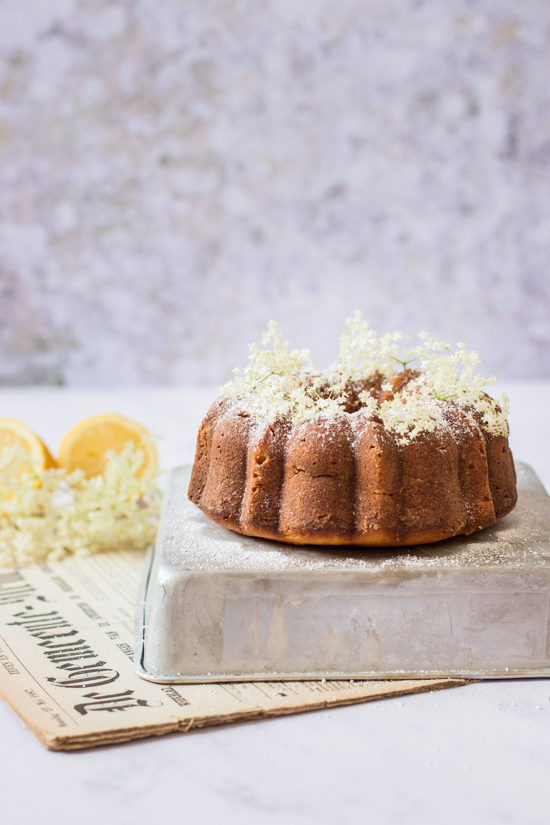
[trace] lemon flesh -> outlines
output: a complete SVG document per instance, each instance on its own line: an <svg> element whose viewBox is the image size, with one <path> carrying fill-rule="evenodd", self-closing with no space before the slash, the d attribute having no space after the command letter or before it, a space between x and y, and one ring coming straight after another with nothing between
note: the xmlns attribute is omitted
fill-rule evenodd
<svg viewBox="0 0 550 825"><path fill-rule="evenodd" d="M88 478L101 474L106 466L106 454L110 449L120 454L128 442L132 442L144 450L145 465L157 467L157 456L155 446L149 439L148 431L139 424L122 416L110 413L88 418L81 422L66 435L61 444L59 455L59 464L69 472L80 468Z"/></svg>
<svg viewBox="0 0 550 825"><path fill-rule="evenodd" d="M0 418L0 453L6 449L16 449L28 455L39 463L39 469L48 469L58 465L46 446L36 434L32 430L22 423L16 420L8 418Z"/></svg>

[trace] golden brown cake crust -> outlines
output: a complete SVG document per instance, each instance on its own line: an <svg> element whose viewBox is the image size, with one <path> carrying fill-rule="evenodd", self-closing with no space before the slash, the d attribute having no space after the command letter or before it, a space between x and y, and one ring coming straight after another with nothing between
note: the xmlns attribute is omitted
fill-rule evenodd
<svg viewBox="0 0 550 825"><path fill-rule="evenodd" d="M489 434L451 403L445 402L446 427L432 432L422 432L406 444L387 431L379 420L363 416L360 409L330 417L321 416L293 427L287 420L263 422L224 399L213 404L201 425L188 496L212 520L243 534L301 545L343 545L393 547L433 542L483 529L512 510L517 500L514 464L507 438ZM410 378L410 370L393 380L397 392Z"/></svg>

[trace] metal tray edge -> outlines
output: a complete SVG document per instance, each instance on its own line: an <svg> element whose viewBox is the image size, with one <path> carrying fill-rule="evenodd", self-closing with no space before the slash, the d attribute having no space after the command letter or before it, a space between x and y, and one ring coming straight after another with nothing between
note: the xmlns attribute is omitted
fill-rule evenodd
<svg viewBox="0 0 550 825"><path fill-rule="evenodd" d="M493 680L498 679L550 678L550 669L534 670L506 670L489 672L471 671L417 671L383 672L348 671L336 672L288 672L225 674L207 674L188 676L180 674L165 675L152 673L146 670L143 664L144 651L145 616L147 593L155 558L156 546L149 551L145 562L139 594L136 606L136 624L134 670L140 678L157 684L201 684L226 682L261 681L318 681L323 679L327 681L364 681L407 680L414 679L423 680L449 678Z"/></svg>

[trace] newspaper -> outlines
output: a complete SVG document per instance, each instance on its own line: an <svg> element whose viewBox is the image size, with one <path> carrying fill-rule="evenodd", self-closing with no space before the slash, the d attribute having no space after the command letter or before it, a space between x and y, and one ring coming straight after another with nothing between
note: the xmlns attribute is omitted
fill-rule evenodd
<svg viewBox="0 0 550 825"><path fill-rule="evenodd" d="M127 551L0 571L0 696L45 747L55 750L74 750L218 724L290 713L466 684L466 680L326 681L252 682L188 685L161 685L142 680L133 671L134 633L134 611L144 560L143 553Z"/></svg>

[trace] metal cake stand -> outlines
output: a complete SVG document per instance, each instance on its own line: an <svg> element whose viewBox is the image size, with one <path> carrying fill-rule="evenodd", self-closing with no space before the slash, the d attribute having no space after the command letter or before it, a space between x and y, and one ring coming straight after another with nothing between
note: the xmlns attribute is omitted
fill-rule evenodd
<svg viewBox="0 0 550 825"><path fill-rule="evenodd" d="M550 568L550 499L531 467L517 464L519 500L515 511L481 532L428 545L391 550L302 547L242 536L209 521L186 497L190 468L177 468L170 475L157 542L147 564L136 619L136 672L145 679L168 683L316 679L396 679L453 677L537 677L550 675L549 622Z"/></svg>

